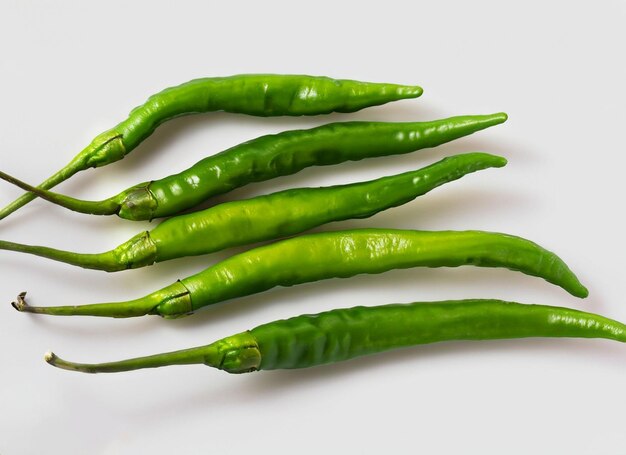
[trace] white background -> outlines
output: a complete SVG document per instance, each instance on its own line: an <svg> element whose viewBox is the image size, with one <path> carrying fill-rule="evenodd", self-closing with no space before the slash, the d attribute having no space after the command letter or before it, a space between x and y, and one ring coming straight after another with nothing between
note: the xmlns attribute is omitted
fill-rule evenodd
<svg viewBox="0 0 626 455"><path fill-rule="evenodd" d="M428 270L414 269L279 289L210 308L186 319L170 321L154 317L126 320L40 317L17 313L8 305L18 292L28 290L32 305L71 304L136 298L197 271L244 248L116 274L85 270L31 256L0 251L0 437L0 454L322 453L613 454L625 452L626 346L603 340L523 340L453 343L419 347L307 370L266 372L235 376L201 366L174 367L113 375L85 375L53 369L42 361L46 349L76 361L104 361L200 345L274 319L356 305L474 297L495 298L582 308L626 321L624 261L624 139L626 4L622 1L570 1L326 2L222 2L106 1L99 8L89 2L4 0L0 5L0 169L36 184L69 160L98 133L116 124L152 93L193 78L251 72L302 73L422 85L424 96L348 115L269 119L214 113L169 121L122 162L78 175L57 188L76 197L105 198L129 186L183 169L205 156L263 134L345 120L425 121L453 115L507 111L508 123L434 149L401 156L306 170L296 175L249 186L216 199L223 201L299 186L316 186L358 181L418 168L454 153L480 150L508 157L508 167L473 174L406 205L364 220L335 223L322 230L370 226L427 229L481 229L525 236L560 254L591 290L584 302L541 280L509 271L468 268ZM75 214L38 200L0 223L0 238L86 252L105 251L153 224ZM21 192L0 181L0 203L6 204Z"/></svg>

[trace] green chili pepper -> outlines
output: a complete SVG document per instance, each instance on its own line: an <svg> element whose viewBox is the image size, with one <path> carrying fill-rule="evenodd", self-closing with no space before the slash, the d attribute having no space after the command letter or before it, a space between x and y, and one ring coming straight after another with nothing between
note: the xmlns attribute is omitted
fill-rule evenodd
<svg viewBox="0 0 626 455"><path fill-rule="evenodd" d="M354 218L365 218L386 209L403 204L445 183L481 169L504 166L507 162L504 158L483 153L470 153L449 157L423 169L372 181L331 187L293 189L255 198L221 204L205 210L168 219L151 231L143 232L110 251L98 254L86 254L64 251L51 248L0 241L0 249L13 250L37 255L83 267L112 272L132 268L137 268L174 258L206 254L230 247L293 235L328 222Z"/></svg>
<svg viewBox="0 0 626 455"><path fill-rule="evenodd" d="M525 239L503 234L474 231L445 231L437 232L383 229L361 229L320 233L297 237L256 248L231 257L212 266L207 269L139 299L123 302L65 306L36 307L27 305L22 292L13 306L20 311L57 315L84 315L118 317L130 317L155 314L168 318L182 317L202 307L230 299L257 293L279 286L288 286L331 278L345 278L364 273L373 274L398 269L422 266L429 267L453 267L467 265L490 267L503 267L540 277L561 287L576 297L587 297L588 291L558 256Z"/></svg>
<svg viewBox="0 0 626 455"><path fill-rule="evenodd" d="M300 75L276 75L266 74L197 79L178 86L169 88L150 97L145 103L131 111L128 118L110 130L99 135L65 167L40 184L41 188L48 189L64 181L80 171L109 164L119 160L134 149L162 123L175 117L196 113L222 111L260 116L272 116L289 115L293 116L326 114L333 112L353 112L364 108L402 99L415 98L422 94L421 87L347 80L335 80L330 78ZM26 193L0 211L0 220L36 197L33 193Z"/></svg>
<svg viewBox="0 0 626 455"><path fill-rule="evenodd" d="M566 308L540 305L530 305L494 300L463 300L455 301L401 304L333 310L315 315L304 315L265 324L245 332L230 336L205 346L115 362L96 364L73 363L61 359L52 353L46 353L45 360L58 368L89 373L107 373L174 365L203 364L232 373L242 373L261 370L306 368L318 365L343 361L357 357L409 346L454 340L483 340L539 337L605 338L626 343L626 325L602 316Z"/></svg>
<svg viewBox="0 0 626 455"><path fill-rule="evenodd" d="M33 187L7 174L0 172L0 177L57 204L78 212L102 215L116 214L123 218L134 220L148 220L172 215L195 206L213 196L224 193L252 182L264 181L279 176L293 174L309 166L330 165L372 157L407 153L424 148L436 146L503 122L508 118L505 113L488 115L462 116L428 122L395 123L375 122L357 122L335 123L307 130L296 130L258 138L204 159L185 171L155 181L138 184L110 198L100 201L83 201Z"/></svg>

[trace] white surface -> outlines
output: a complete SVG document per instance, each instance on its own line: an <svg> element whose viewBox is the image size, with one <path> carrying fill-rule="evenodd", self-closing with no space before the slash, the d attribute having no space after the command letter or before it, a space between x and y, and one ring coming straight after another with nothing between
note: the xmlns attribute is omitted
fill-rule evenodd
<svg viewBox="0 0 626 455"><path fill-rule="evenodd" d="M263 2L229 6L224 2L108 1L95 8L88 2L1 2L0 7L0 100L0 168L35 184L65 163L98 133L122 120L130 109L161 89L196 77L253 72L302 73L423 85L423 97L353 114L310 118L261 119L217 113L179 119L166 124L125 160L102 169L85 172L57 188L76 197L103 198L131 185L182 169L207 155L262 134L344 120L427 120L454 115L506 111L511 117L506 124L438 148L408 155L306 170L297 175L250 186L218 199L229 200L296 186L326 185L367 179L420 167L453 153L480 150L504 155L511 161L505 169L484 171L445 186L414 202L366 220L337 223L322 229L371 226L430 229L479 229L507 232L532 239L561 255L592 292L583 302L540 280L500 269L408 270L280 289L218 306L186 319L169 321L153 317L129 320L37 317L17 313L8 305L18 292L28 289L31 304L76 304L138 297L197 271L233 252L175 261L117 275L84 270L31 256L0 251L0 430L0 454L299 453L551 454L614 454L626 451L623 410L626 406L626 346L602 340L531 340L431 345L314 369L233 376L201 366L174 367L123 374L89 376L54 369L42 361L46 349L76 361L104 361L198 345L279 318L360 304L476 297L488 297L582 308L626 321L624 265L624 138L626 5L623 1L429 2ZM75 214L37 200L0 224L0 238L89 252L111 248L150 224ZM0 181L0 203L7 203L21 192Z"/></svg>

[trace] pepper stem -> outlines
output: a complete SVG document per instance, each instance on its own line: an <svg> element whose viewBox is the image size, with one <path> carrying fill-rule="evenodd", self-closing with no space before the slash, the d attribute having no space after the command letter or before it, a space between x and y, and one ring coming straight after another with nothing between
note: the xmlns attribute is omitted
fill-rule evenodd
<svg viewBox="0 0 626 455"><path fill-rule="evenodd" d="M28 305L25 300L26 292L27 291L22 291L17 297L16 301L12 302L11 301L11 305L18 311L23 312L28 312L29 310L27 309Z"/></svg>
<svg viewBox="0 0 626 455"><path fill-rule="evenodd" d="M87 201L74 198L47 190L43 188L33 186L18 179L4 172L0 171L0 179L4 180L21 188L31 193L32 198L30 200L34 199L35 195L50 202L76 212L98 215L110 215L117 214L120 209L120 204L113 198L106 199L101 201ZM25 200L24 204L17 205L18 201L29 194L26 194L15 201L0 212L0 220L13 211L10 207L15 206L15 210L29 201ZM5 210L9 212L4 214Z"/></svg>
<svg viewBox="0 0 626 455"><path fill-rule="evenodd" d="M75 363L61 359L51 352L45 353L45 359L49 364L63 369L88 373L108 373L175 365L202 364L232 373L243 373L255 371L261 368L261 353L256 339L250 332L246 331L222 339L207 345L181 350L113 362L94 364Z"/></svg>
<svg viewBox="0 0 626 455"><path fill-rule="evenodd" d="M77 253L41 246L28 245L0 240L0 250L15 251L34 255L51 259L57 261L78 266L89 269L101 270L112 272L126 269L132 266L129 262L124 263L116 258L115 250L107 252L93 254L83 253Z"/></svg>
<svg viewBox="0 0 626 455"><path fill-rule="evenodd" d="M147 231L135 236L112 250L100 253L79 253L41 246L28 245L0 240L0 250L14 251L34 255L77 266L84 268L112 272L151 265L157 261L157 247Z"/></svg>
<svg viewBox="0 0 626 455"><path fill-rule="evenodd" d="M22 292L12 304L16 311L61 316L92 316L121 318L142 316L150 314L162 316L166 318L182 317L193 312L193 308L189 291L180 280L168 286L138 299L119 302L41 307L28 305L25 300L26 292Z"/></svg>
<svg viewBox="0 0 626 455"><path fill-rule="evenodd" d="M217 347L213 344L194 348L119 361L95 364L77 363L64 360L55 355L53 352L47 352L44 357L45 361L51 365L62 369L87 373L108 373L128 371L147 368L154 368L173 365L206 364L210 366L219 367L219 364L213 364L217 360Z"/></svg>
<svg viewBox="0 0 626 455"><path fill-rule="evenodd" d="M73 316L77 315L98 316L122 318L141 316L151 314L160 303L160 299L152 295L139 299L130 301L110 303L90 304L86 305L48 306L44 307L38 306L31 306L25 301L26 292L22 292L17 297L16 301L11 303L14 308L20 312L62 316Z"/></svg>
<svg viewBox="0 0 626 455"><path fill-rule="evenodd" d="M39 185L40 188L45 189L51 188L70 178L78 172L85 168L77 162L73 162L54 174ZM0 210L0 220L4 219L4 218L36 198L37 196L33 191L22 195L12 202Z"/></svg>
<svg viewBox="0 0 626 455"><path fill-rule="evenodd" d="M77 155L65 166L39 185L39 189L47 190L55 186L68 179L77 173L92 167L97 167L112 163L123 158L127 152L123 140L123 135L114 129L105 132L99 135L84 149ZM42 195L28 189L29 193L24 194L2 209L0 211L0 220L4 218L37 197Z"/></svg>

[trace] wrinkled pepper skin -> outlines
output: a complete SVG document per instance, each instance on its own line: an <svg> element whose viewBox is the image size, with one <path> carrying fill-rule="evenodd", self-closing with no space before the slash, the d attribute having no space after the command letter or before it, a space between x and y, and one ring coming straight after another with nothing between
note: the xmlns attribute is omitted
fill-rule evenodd
<svg viewBox="0 0 626 455"><path fill-rule="evenodd" d="M185 316L203 307L238 297L259 293L277 286L289 286L332 278L346 278L360 274L378 274L394 269L418 267L455 267L466 265L485 267L502 267L539 277L562 288L576 297L587 297L588 291L559 257L530 241L510 235L477 231L441 231L437 232L382 229L360 229L312 234L291 238L243 252L218 263L201 272L139 299L123 302L68 306L35 307L27 305L22 293L13 304L18 311L59 315L85 315L119 317L130 317L155 314L168 318Z"/></svg>
<svg viewBox="0 0 626 455"><path fill-rule="evenodd" d="M333 112L353 112L364 108L402 99L416 98L422 94L421 87L381 83L374 83L349 80L337 80L326 77L299 75L249 74L235 76L197 79L165 90L152 96L142 105L132 110L126 119L113 128L99 135L65 167L40 184L41 188L48 189L60 183L80 171L109 164L121 159L133 150L161 124L173 118L185 115L215 111L222 111L260 116L293 116L327 114ZM0 211L0 220L36 197L32 192L23 195Z"/></svg>
<svg viewBox="0 0 626 455"><path fill-rule="evenodd" d="M203 364L232 373L241 373L262 370L305 368L348 360L353 358L411 346L456 340L485 340L541 337L602 338L626 343L626 325L599 315L566 308L540 305L529 305L506 301L473 299L468 300L417 303L338 309L314 315L304 315L261 325L249 331L228 337L206 346L126 360L99 364L84 364L65 361L50 353L46 354L46 361L60 368L89 373L109 373L172 365Z"/></svg>
<svg viewBox="0 0 626 455"><path fill-rule="evenodd" d="M75 253L46 247L25 245L0 240L0 248L33 254L84 267L112 272L132 268L137 268L175 258L206 254L239 245L245 245L292 235L329 222L354 218L366 218L380 211L406 203L447 182L455 180L469 173L488 168L505 166L506 162L504 158L483 153L469 153L449 157L425 168L371 181L329 187L293 189L258 197L221 204L205 210L168 219L149 232L141 233L110 251L98 254Z"/></svg>
<svg viewBox="0 0 626 455"><path fill-rule="evenodd" d="M375 157L402 154L439 145L506 121L507 115L502 113L487 115L462 116L427 122L396 123L374 122L351 122L330 124L307 130L295 130L258 138L204 159L186 170L155 181L140 183L110 198L100 201L86 201L35 188L1 171L0 177L54 203L78 212L100 215L117 215L128 220L147 220L174 215L199 204L214 196L225 193L250 183L268 180L277 177L296 173L307 167L329 165Z"/></svg>
<svg viewBox="0 0 626 455"><path fill-rule="evenodd" d="M154 197L153 211L146 215L125 203L126 195L118 199L120 207L119 216L134 219L165 217L195 206L213 196L225 193L250 183L264 181L298 172L308 167L330 165L376 157L403 154L426 148L434 147L506 121L506 114L499 113L485 116L463 116L428 122L395 123L375 122L352 122L331 124L308 130L296 130L259 138L205 159L185 171L148 184L147 189Z"/></svg>
<svg viewBox="0 0 626 455"><path fill-rule="evenodd" d="M263 325L251 330L261 353L261 361L258 368L264 370L302 368L328 363L338 362L361 356L408 346L452 340L481 340L536 337L563 337L604 338L626 342L626 326L601 316L569 309L538 305L530 305L492 300L467 300L459 301L401 304L333 310L313 316L305 315Z"/></svg>
<svg viewBox="0 0 626 455"><path fill-rule="evenodd" d="M248 244L270 239L276 239L300 233L317 226L335 221L357 218L366 218L386 209L407 203L441 185L473 172L492 167L502 167L507 163L504 158L483 153L469 153L446 158L425 168L367 182L318 188L307 188L288 190L247 200L229 202L208 210L205 216L200 217L193 213L165 221L154 232L152 237L157 247L157 261L198 254L198 249L206 252L220 250L232 246Z"/></svg>

